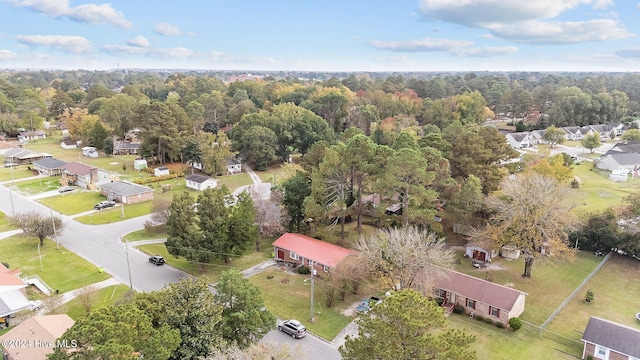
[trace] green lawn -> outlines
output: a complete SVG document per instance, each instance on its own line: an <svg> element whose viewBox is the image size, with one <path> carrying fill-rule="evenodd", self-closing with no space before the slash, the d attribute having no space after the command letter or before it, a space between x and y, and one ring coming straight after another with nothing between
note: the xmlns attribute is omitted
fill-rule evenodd
<svg viewBox="0 0 640 360"><path fill-rule="evenodd" d="M114 286L111 286L97 290L92 293L93 300L92 309L95 309L100 307L114 305L119 300L126 296L130 290L128 286L122 285L118 285ZM55 309L55 313L64 313L70 316L72 319L77 320L86 314L86 311L80 299L76 298L68 302Z"/></svg>
<svg viewBox="0 0 640 360"><path fill-rule="evenodd" d="M577 214L603 210L610 207L616 207L621 205L624 198L632 193L636 192L640 183L640 179L634 178L627 182L615 182L608 179L609 173L593 168L591 162L585 162L578 165L573 165L573 174L581 179L582 183L581 188L573 190L576 198L580 201L574 210Z"/></svg>
<svg viewBox="0 0 640 360"><path fill-rule="evenodd" d="M28 180L17 182L11 188L25 195L35 195L40 193L58 189L61 186L60 181L60 176L43 176L36 179Z"/></svg>
<svg viewBox="0 0 640 360"><path fill-rule="evenodd" d="M143 240L157 239L166 238L167 236L166 231L162 231L156 232L149 234L146 229L142 229L137 231L132 232L124 236L122 240L126 242L138 241Z"/></svg>
<svg viewBox="0 0 640 360"><path fill-rule="evenodd" d="M339 305L335 308L327 308L323 300L323 291L324 283L319 280L315 282L314 290L314 311L315 323L310 323L310 297L311 293L308 275L291 274L277 269L269 269L248 279L260 288L268 310L281 319L296 319L302 322L310 332L330 341L348 324L355 318L343 315L339 312L344 306L340 307Z"/></svg>
<svg viewBox="0 0 640 360"><path fill-rule="evenodd" d="M122 207L122 204L118 203L115 207L97 211L93 213L75 218L76 221L86 224L94 225L112 223L149 214L152 208L152 202L150 201L143 202L129 205L124 205L124 211ZM124 217L121 215L124 212ZM103 196L102 200L104 200Z"/></svg>
<svg viewBox="0 0 640 360"><path fill-rule="evenodd" d="M2 212L0 212L0 232L3 232L12 230L17 229L9 223L8 218L6 214Z"/></svg>
<svg viewBox="0 0 640 360"><path fill-rule="evenodd" d="M216 178L218 181L218 187L223 187L221 186L226 185L229 190L232 191L242 186L254 184L252 180L248 173L242 171L242 173L217 177Z"/></svg>
<svg viewBox="0 0 640 360"><path fill-rule="evenodd" d="M0 182L4 182L14 180L35 176L38 174L34 171L28 169L28 165L21 165L19 166L13 167L13 172L11 168L6 168L4 167L0 168Z"/></svg>
<svg viewBox="0 0 640 360"><path fill-rule="evenodd" d="M167 264L177 268L194 276L202 276L206 277L209 283L215 283L220 273L229 269L233 268L241 271L263 262L271 258L271 254L272 248L265 243L262 247L262 251L256 252L253 247L247 251L243 256L235 258L229 263L225 264L223 260L217 259L213 262L202 266L200 264L188 261L182 257L177 258L169 254L164 243L158 243L154 244L147 244L139 246L138 249L150 255L162 255L166 260Z"/></svg>
<svg viewBox="0 0 640 360"><path fill-rule="evenodd" d="M55 242L46 239L44 246L40 247L40 257L38 251L38 240L17 235L0 241L0 262L8 263L11 269L20 269L23 275L35 274L45 281L52 289L57 289L61 292L65 292L108 279L111 275L104 273L100 273L97 267L72 252L61 246L57 250Z"/></svg>
<svg viewBox="0 0 640 360"><path fill-rule="evenodd" d="M55 210L60 213L67 215L72 215L87 211L93 210L94 205L99 202L105 200L105 198L100 192L94 191L87 191L79 189L74 192L66 193L51 197L49 197L37 200L42 204Z"/></svg>

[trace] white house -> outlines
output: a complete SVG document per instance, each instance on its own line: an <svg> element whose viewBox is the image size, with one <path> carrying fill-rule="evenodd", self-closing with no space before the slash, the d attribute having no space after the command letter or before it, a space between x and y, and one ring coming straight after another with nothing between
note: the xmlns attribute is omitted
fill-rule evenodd
<svg viewBox="0 0 640 360"><path fill-rule="evenodd" d="M515 149L526 148L532 147L536 144L535 139L529 132L520 132L516 133L506 133L506 137L511 147Z"/></svg>
<svg viewBox="0 0 640 360"><path fill-rule="evenodd" d="M170 173L169 168L165 167L159 167L154 169L154 176L158 176L169 175Z"/></svg>
<svg viewBox="0 0 640 360"><path fill-rule="evenodd" d="M61 142L61 147L64 149L76 149L77 147L77 141L69 139L66 139Z"/></svg>
<svg viewBox="0 0 640 360"><path fill-rule="evenodd" d="M618 154L612 153L607 154L602 159L597 162L596 167L599 169L606 170L610 171L621 170L633 171L640 168L640 154L636 153L620 153Z"/></svg>
<svg viewBox="0 0 640 360"><path fill-rule="evenodd" d="M232 174L241 172L241 162L235 159L228 159L225 164L227 168L227 172L228 174Z"/></svg>
<svg viewBox="0 0 640 360"><path fill-rule="evenodd" d="M217 180L203 175L196 174L192 174L185 177L186 183L186 187L189 188L200 191L202 191L208 188L212 188L212 189L217 187Z"/></svg>

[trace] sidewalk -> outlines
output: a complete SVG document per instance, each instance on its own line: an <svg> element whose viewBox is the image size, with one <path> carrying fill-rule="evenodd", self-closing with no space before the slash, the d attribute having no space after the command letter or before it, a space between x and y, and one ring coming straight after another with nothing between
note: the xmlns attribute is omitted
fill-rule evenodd
<svg viewBox="0 0 640 360"><path fill-rule="evenodd" d="M23 231L20 229L16 229L18 230L13 230L2 232L0 232L0 240L10 237L14 235L21 234Z"/></svg>
<svg viewBox="0 0 640 360"><path fill-rule="evenodd" d="M92 284L82 288L77 289L61 294L60 305L64 304L72 300L76 297L85 289L89 288L93 290L98 290L107 287L122 284L114 278L110 278L98 283Z"/></svg>

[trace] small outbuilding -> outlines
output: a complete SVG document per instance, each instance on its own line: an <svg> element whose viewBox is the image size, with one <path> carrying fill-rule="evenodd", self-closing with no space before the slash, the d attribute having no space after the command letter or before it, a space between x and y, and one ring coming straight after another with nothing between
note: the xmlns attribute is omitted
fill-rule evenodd
<svg viewBox="0 0 640 360"><path fill-rule="evenodd" d="M77 147L77 141L70 139L63 139L65 140L61 141L61 147L64 149L76 149Z"/></svg>
<svg viewBox="0 0 640 360"><path fill-rule="evenodd" d="M466 256L476 261L485 262L491 262L493 257L497 256L497 250L493 249L489 241L479 241L467 243L465 247L465 256Z"/></svg>
<svg viewBox="0 0 640 360"><path fill-rule="evenodd" d="M613 170L609 176L609 179L616 182L624 182L628 181L628 178L629 170L625 169L620 169L616 170Z"/></svg>
<svg viewBox="0 0 640 360"><path fill-rule="evenodd" d="M95 158L99 157L98 156L98 152L96 148L94 147L84 147L80 150L82 150L83 157L84 156Z"/></svg>
<svg viewBox="0 0 640 360"><path fill-rule="evenodd" d="M147 161L145 159L139 158L134 160L134 169L136 170L140 170L144 169L148 167Z"/></svg>
<svg viewBox="0 0 640 360"><path fill-rule="evenodd" d="M186 183L186 187L199 191L203 191L208 188L212 189L217 187L217 180L204 175L192 174L185 177Z"/></svg>
<svg viewBox="0 0 640 360"><path fill-rule="evenodd" d="M169 168L165 167L159 167L154 169L154 176L160 176L169 175L170 173Z"/></svg>
<svg viewBox="0 0 640 360"><path fill-rule="evenodd" d="M503 258L507 259L512 260L518 259L521 253L520 249L517 249L516 247L509 245L505 245L501 247L500 254Z"/></svg>

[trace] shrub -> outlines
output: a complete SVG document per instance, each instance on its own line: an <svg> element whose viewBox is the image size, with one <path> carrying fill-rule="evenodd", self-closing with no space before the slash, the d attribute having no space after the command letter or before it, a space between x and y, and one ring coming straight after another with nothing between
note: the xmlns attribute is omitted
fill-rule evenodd
<svg viewBox="0 0 640 360"><path fill-rule="evenodd" d="M480 315L477 315L477 313L474 317L475 319L479 321L483 321L484 319L484 317Z"/></svg>
<svg viewBox="0 0 640 360"><path fill-rule="evenodd" d="M9 268L9 264L6 262L1 262L2 266L3 264L8 270Z"/></svg>
<svg viewBox="0 0 640 360"><path fill-rule="evenodd" d="M518 317L514 317L514 318L509 319L509 326L515 331L519 330L522 326L522 321Z"/></svg>
<svg viewBox="0 0 640 360"><path fill-rule="evenodd" d="M127 167L126 163L123 163L122 166L122 170L125 171L126 171Z"/></svg>
<svg viewBox="0 0 640 360"><path fill-rule="evenodd" d="M457 314L463 314L465 310L465 308L464 307L460 305L457 305L455 306L453 311Z"/></svg>
<svg viewBox="0 0 640 360"><path fill-rule="evenodd" d="M275 277L272 275L267 275L266 278L268 279L272 279Z"/></svg>
<svg viewBox="0 0 640 360"><path fill-rule="evenodd" d="M584 299L586 303L589 303L593 301L594 299L594 295L592 291L593 290L588 290L585 295L585 299Z"/></svg>
<svg viewBox="0 0 640 360"><path fill-rule="evenodd" d="M311 270L307 267L303 265L297 268L298 273L303 275L307 275L311 273Z"/></svg>
<svg viewBox="0 0 640 360"><path fill-rule="evenodd" d="M496 323L495 321L495 326L498 328L502 329L506 327L505 326L502 322L497 321Z"/></svg>
<svg viewBox="0 0 640 360"><path fill-rule="evenodd" d="M440 298L436 298L435 300L438 305L441 306L442 306L443 302L444 304L444 299Z"/></svg>
<svg viewBox="0 0 640 360"><path fill-rule="evenodd" d="M487 318L484 319L485 323L489 324L493 324L493 320L492 319L487 317Z"/></svg>

